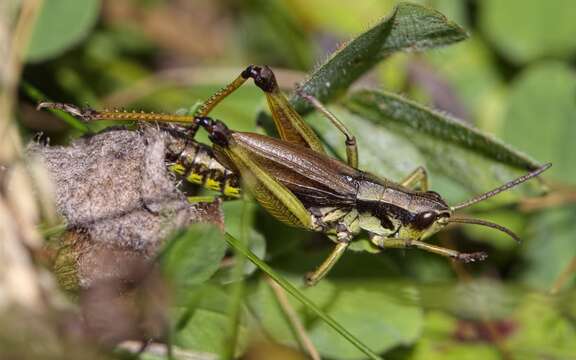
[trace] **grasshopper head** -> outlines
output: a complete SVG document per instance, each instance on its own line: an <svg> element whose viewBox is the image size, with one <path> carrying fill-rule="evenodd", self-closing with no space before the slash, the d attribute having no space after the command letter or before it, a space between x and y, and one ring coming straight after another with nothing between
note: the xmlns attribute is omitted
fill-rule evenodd
<svg viewBox="0 0 576 360"><path fill-rule="evenodd" d="M497 188L474 197L462 203L452 206L448 206L438 194L434 192L419 193L418 199L412 207L413 215L409 222L399 232L398 237L410 239L423 239L432 235L450 223L463 223L480 225L496 229L505 233L517 241L519 241L518 236L508 229L500 225L480 219L454 217L454 211L465 208L489 198L518 185L540 174L551 166L549 162L531 172L507 183Z"/></svg>
<svg viewBox="0 0 576 360"><path fill-rule="evenodd" d="M453 210L449 207L438 193L431 191L415 194L410 207L410 215L409 220L400 229L397 237L407 239L424 239L439 231L447 225L453 214Z"/></svg>

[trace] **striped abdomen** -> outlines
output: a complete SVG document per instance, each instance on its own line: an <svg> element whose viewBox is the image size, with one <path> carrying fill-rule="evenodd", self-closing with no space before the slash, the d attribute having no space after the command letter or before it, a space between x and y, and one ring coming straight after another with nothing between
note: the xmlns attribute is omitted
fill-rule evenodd
<svg viewBox="0 0 576 360"><path fill-rule="evenodd" d="M218 191L228 197L239 197L241 193L240 186L240 181L237 174L227 169L216 160L210 147L194 141L187 141L171 143L167 148L167 158L169 162L169 170L181 176L187 181L194 184L200 185L211 190Z"/></svg>

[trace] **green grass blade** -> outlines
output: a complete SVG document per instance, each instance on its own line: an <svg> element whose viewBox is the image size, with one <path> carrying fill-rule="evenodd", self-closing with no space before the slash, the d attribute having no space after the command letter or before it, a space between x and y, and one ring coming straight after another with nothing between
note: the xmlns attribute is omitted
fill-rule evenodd
<svg viewBox="0 0 576 360"><path fill-rule="evenodd" d="M343 327L331 317L325 313L306 297L296 288L291 284L280 276L274 270L261 260L237 239L227 233L225 237L228 244L239 253L246 257L282 287L286 291L293 296L324 321L347 340L354 346L372 359L382 359L363 343Z"/></svg>
<svg viewBox="0 0 576 360"><path fill-rule="evenodd" d="M227 346L223 346L224 352L221 359L234 359L239 341L240 322L245 290L245 283L244 272L246 257L242 256L235 256L235 262L232 274L233 283L230 290L230 295L231 299L228 311L229 317L229 333L227 341ZM249 241L249 234L252 222L252 218L248 209L248 199L244 196L241 217L241 229L240 242L246 247ZM235 249L235 255L238 255L238 250Z"/></svg>
<svg viewBox="0 0 576 360"><path fill-rule="evenodd" d="M79 131L83 134L90 132L89 128L86 124L75 118L69 114L59 110L51 109L47 109L73 128ZM46 101L49 102L51 101L47 96L34 86L24 81L21 83L21 87L25 94L32 99L38 102Z"/></svg>
<svg viewBox="0 0 576 360"><path fill-rule="evenodd" d="M448 20L443 14L430 8L414 4L400 3L391 14L376 25L344 45L313 72L309 79L302 86L302 90L306 93L314 96L324 103L328 103L344 93L354 81L367 72L383 59L396 52L403 51L419 51L448 45L466 39L468 35L466 31L458 25ZM303 114L311 110L311 105L295 95L291 100L297 111Z"/></svg>

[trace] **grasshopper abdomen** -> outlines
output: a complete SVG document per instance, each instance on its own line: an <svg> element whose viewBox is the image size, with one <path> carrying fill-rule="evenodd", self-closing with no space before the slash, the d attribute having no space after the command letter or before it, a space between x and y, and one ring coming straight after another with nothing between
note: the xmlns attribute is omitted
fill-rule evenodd
<svg viewBox="0 0 576 360"><path fill-rule="evenodd" d="M177 139L169 144L168 143L166 157L169 170L179 176L184 180L195 185L200 185L211 190L221 192L224 196L234 198L240 197L241 193L240 184L240 180L237 174L225 167L217 161L211 148L195 141Z"/></svg>

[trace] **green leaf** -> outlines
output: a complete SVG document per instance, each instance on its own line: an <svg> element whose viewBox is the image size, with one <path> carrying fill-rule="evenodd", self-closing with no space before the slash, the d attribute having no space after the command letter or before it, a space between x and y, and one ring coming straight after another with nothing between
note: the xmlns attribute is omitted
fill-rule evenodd
<svg viewBox="0 0 576 360"><path fill-rule="evenodd" d="M299 14L290 3L280 0L253 0L238 8L243 12L239 17L241 21L237 26L238 32L243 34L242 38L243 48L247 53L252 61L281 65L289 68L304 69L310 66L312 55L312 43L308 40L312 33L299 22Z"/></svg>
<svg viewBox="0 0 576 360"><path fill-rule="evenodd" d="M424 164L425 158L414 144L403 136L394 133L379 125L354 114L339 106L331 105L330 110L339 120L343 122L346 126L357 139L359 148L359 167L370 171L377 175L396 181L400 180L414 170L416 166ZM313 124L313 128L318 134L322 134L322 138L329 148L341 159L346 160L345 139L341 132L326 119L315 113L307 118L309 124Z"/></svg>
<svg viewBox="0 0 576 360"><path fill-rule="evenodd" d="M574 21L574 2L570 0L547 0L545 3L541 1L509 0L484 0L477 3L480 10L480 23L484 32L507 58L518 63L525 63L540 58L553 56L566 58L576 53L576 21Z"/></svg>
<svg viewBox="0 0 576 360"><path fill-rule="evenodd" d="M348 0L317 0L313 1L303 0L292 0L291 5L297 8L300 13L305 13L307 22L311 23L321 31L340 37L348 37L352 35L359 34L367 29L367 21L373 20L377 14L383 14L391 12L399 1L397 0L388 1L372 0L364 0L360 7L359 4ZM425 0L417 0L413 3L423 3Z"/></svg>
<svg viewBox="0 0 576 360"><path fill-rule="evenodd" d="M470 149L496 161L527 170L537 168L539 164L529 157L513 149L499 140L474 128L467 125L463 122L448 115L440 113L395 94L379 91L364 90L352 94L344 104L352 111L359 114L376 123L394 123L411 129L412 132L417 131L456 145Z"/></svg>
<svg viewBox="0 0 576 360"><path fill-rule="evenodd" d="M479 314L474 317L461 316L457 317L449 315L454 305L448 300L445 312L438 311L436 306L426 313L424 331L414 350L407 359L413 360L492 359L501 359L502 355L490 340L490 334L486 328L486 322L490 321L500 335L500 340L509 354L518 359L572 359L576 349L575 330L568 314L570 307L574 308L574 297L567 296L561 301L557 298L528 293L517 288L508 286L506 292L511 292L504 302L510 310L495 317L487 316L482 309L492 311L494 298L489 297L480 303L475 302L466 305ZM477 288L475 296L484 296L483 292L488 288ZM439 296L433 296L435 301ZM421 294L424 299L426 294Z"/></svg>
<svg viewBox="0 0 576 360"><path fill-rule="evenodd" d="M162 252L160 258L163 272L177 291L195 286L204 282L208 279L216 272L225 253L226 246L223 237L223 233L215 226L204 224L195 224L177 235L170 241Z"/></svg>
<svg viewBox="0 0 576 360"><path fill-rule="evenodd" d="M445 14L448 18L452 19L462 25L466 26L470 19L468 18L467 9L467 3L457 0L430 0L425 2L429 6L434 8Z"/></svg>
<svg viewBox="0 0 576 360"><path fill-rule="evenodd" d="M535 169L538 165L535 161L500 141L447 115L432 110L398 95L385 92L364 90L352 94L344 103L349 110L393 133L400 135L416 146L427 160L426 164L435 170L447 176L471 191L476 192L484 192L514 178L520 174L519 169ZM382 148L382 153L394 150ZM397 161L402 161L401 155Z"/></svg>
<svg viewBox="0 0 576 360"><path fill-rule="evenodd" d="M185 349L220 354L228 347L229 339L227 338L229 333L228 328L230 323L229 308L231 299L228 293L219 288L212 286L206 285L196 291L202 293L198 294L199 299L192 309L188 308L178 308L178 313L186 314L186 321L181 328L176 331L174 340L175 344ZM246 346L249 336L245 321L245 317L241 316L241 321L239 325L238 339L236 351L239 355ZM195 294L189 294L190 298Z"/></svg>
<svg viewBox="0 0 576 360"><path fill-rule="evenodd" d="M395 52L404 51L421 51L451 44L465 39L468 35L462 28L446 19L444 15L432 9L418 5L406 3L401 3L394 10L392 14L370 29L349 42L318 67L310 77L301 87L305 93L313 95L326 104L344 93L352 83L382 60ZM310 105L298 97L294 97L290 100L299 113L304 113L312 109Z"/></svg>
<svg viewBox="0 0 576 360"><path fill-rule="evenodd" d="M463 282L441 280L425 284L420 283L416 285L420 295L419 302L424 309L431 310L441 310L458 316L462 318L477 321L500 319L509 317L516 307L520 299L524 296L525 292L519 291L515 287L507 286L503 283L493 279L483 278L470 278L471 281Z"/></svg>
<svg viewBox="0 0 576 360"><path fill-rule="evenodd" d="M552 299L537 295L530 295L525 297L523 302L517 309L514 315L514 319L517 329L507 343L509 347L518 358L527 359L573 359L576 352L576 331L572 320L564 315L557 305Z"/></svg>
<svg viewBox="0 0 576 360"><path fill-rule="evenodd" d="M550 170L550 175L561 181L576 184L576 143L574 139L576 135L576 72L567 65L559 62L545 62L528 68L513 82L502 134L505 140L518 147L524 149L543 161L552 162L554 166Z"/></svg>
<svg viewBox="0 0 576 360"><path fill-rule="evenodd" d="M422 311L417 305L401 303L396 296L392 297L375 283L366 283L361 286L344 282L332 282L325 280L315 287L305 289L303 293L322 308L348 330L360 337L364 343L377 353L382 353L397 345L407 345L413 343L420 334L422 322ZM359 359L364 358L362 353L351 344L341 341L341 336L336 332L307 311L305 307L293 301L294 309L298 312L305 323L306 330L311 340L322 355L329 358L338 359ZM263 282L253 298L253 302L264 327L276 340L294 346L298 345L270 288ZM408 291L404 288L396 291Z"/></svg>
<svg viewBox="0 0 576 360"><path fill-rule="evenodd" d="M99 14L100 4L100 0L51 0L44 2L30 41L26 58L28 61L37 62L52 58L58 55L79 42L86 36L95 23Z"/></svg>
<svg viewBox="0 0 576 360"><path fill-rule="evenodd" d="M420 66L425 71L435 74L448 84L452 91L455 99L447 104L458 109L461 101L466 118L463 120L472 119L482 130L497 131L502 120L505 101L506 85L499 70L495 65L494 57L489 48L480 37L474 37L469 40L455 45L441 51L426 53L426 60L431 62L432 66L424 62L416 62L415 66ZM430 98L443 97L444 93L438 94L433 86L429 86L426 92Z"/></svg>
<svg viewBox="0 0 576 360"><path fill-rule="evenodd" d="M457 319L438 311L432 311L426 314L424 331L422 337L418 342L414 350L407 359L412 360L472 360L479 359L492 360L497 360L502 358L493 345L480 342L468 342L458 341L454 336L457 330L458 324Z"/></svg>
<svg viewBox="0 0 576 360"><path fill-rule="evenodd" d="M526 263L526 268L522 275L524 282L534 287L544 290L549 290L552 286L557 278L568 265L576 253L576 241L574 241L574 234L576 234L576 207L569 207L550 210L535 218L529 228L533 235L528 242L526 242L522 248Z"/></svg>

